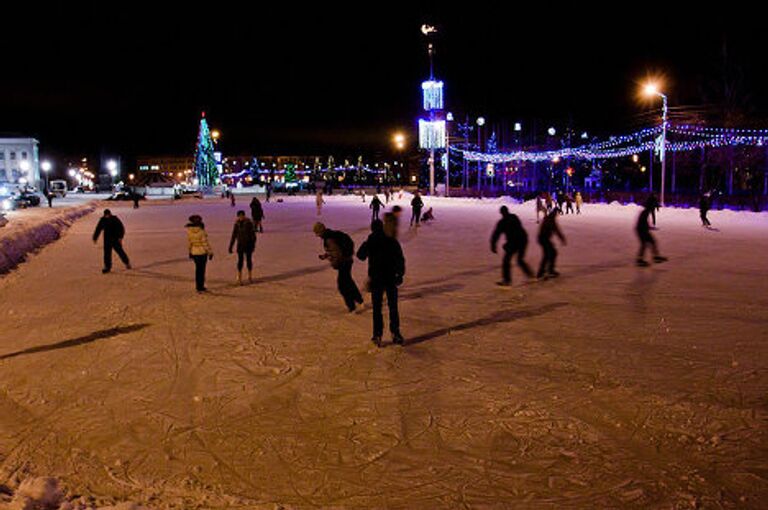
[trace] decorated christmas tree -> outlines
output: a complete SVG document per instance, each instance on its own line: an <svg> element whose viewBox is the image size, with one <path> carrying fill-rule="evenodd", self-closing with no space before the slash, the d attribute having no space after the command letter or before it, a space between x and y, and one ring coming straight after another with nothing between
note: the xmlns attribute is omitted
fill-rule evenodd
<svg viewBox="0 0 768 510"><path fill-rule="evenodd" d="M203 111L200 123L199 131L194 160L194 174L198 181L199 187L211 187L220 183L219 175L214 156L214 147L207 121Z"/></svg>
<svg viewBox="0 0 768 510"><path fill-rule="evenodd" d="M285 182L287 183L296 181L296 169L294 164L286 164L285 167Z"/></svg>

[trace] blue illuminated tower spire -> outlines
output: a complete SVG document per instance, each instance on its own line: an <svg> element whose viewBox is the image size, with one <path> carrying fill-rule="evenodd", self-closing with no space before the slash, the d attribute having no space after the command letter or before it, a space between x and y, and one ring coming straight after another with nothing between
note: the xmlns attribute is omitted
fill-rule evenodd
<svg viewBox="0 0 768 510"><path fill-rule="evenodd" d="M434 47L431 41L427 45L429 61L429 80L422 82L423 106L424 111L428 113L428 119L419 119L419 145L421 149L429 150L429 194L435 194L435 149L446 149L446 123L443 111L443 82L435 79L434 72ZM436 32L435 28L429 25L422 25L421 32L427 37Z"/></svg>

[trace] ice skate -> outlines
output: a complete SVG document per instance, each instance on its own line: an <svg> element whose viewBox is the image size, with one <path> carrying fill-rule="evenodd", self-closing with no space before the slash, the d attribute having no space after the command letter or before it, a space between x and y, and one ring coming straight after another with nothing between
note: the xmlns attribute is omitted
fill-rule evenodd
<svg viewBox="0 0 768 510"><path fill-rule="evenodd" d="M650 265L648 262L643 259L639 259L639 257L636 261L636 265L639 267L646 267Z"/></svg>
<svg viewBox="0 0 768 510"><path fill-rule="evenodd" d="M405 340L399 332L395 333L393 333L392 338L392 340L393 344L400 345L404 345Z"/></svg>
<svg viewBox="0 0 768 510"><path fill-rule="evenodd" d="M252 271L250 269L248 272L248 283L251 284L253 283Z"/></svg>
<svg viewBox="0 0 768 510"><path fill-rule="evenodd" d="M667 261L668 259L665 257L657 255L658 256L654 256L653 261L656 263L662 263Z"/></svg>
<svg viewBox="0 0 768 510"><path fill-rule="evenodd" d="M511 283L509 282L503 281L499 281L495 283L497 284L496 285L501 288L507 288L511 287Z"/></svg>
<svg viewBox="0 0 768 510"><path fill-rule="evenodd" d="M560 273L556 271L553 270L549 272L547 276L550 278L555 278L561 275L560 274Z"/></svg>
<svg viewBox="0 0 768 510"><path fill-rule="evenodd" d="M372 343L378 347L380 348L382 345L382 337L377 335L374 335L371 339Z"/></svg>
<svg viewBox="0 0 768 510"><path fill-rule="evenodd" d="M242 279L242 274L239 270L237 276L237 283L238 285L242 285L243 284Z"/></svg>

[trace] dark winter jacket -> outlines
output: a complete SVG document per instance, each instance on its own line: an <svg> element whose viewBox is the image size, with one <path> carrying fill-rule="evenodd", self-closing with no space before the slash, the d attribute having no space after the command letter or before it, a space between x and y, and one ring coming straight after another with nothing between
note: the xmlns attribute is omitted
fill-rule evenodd
<svg viewBox="0 0 768 510"><path fill-rule="evenodd" d="M502 233L505 237L507 242L504 245L504 250L510 252L517 250L527 245L528 240L528 236L517 215L513 214L506 214L498 222L491 238L491 248L493 252Z"/></svg>
<svg viewBox="0 0 768 510"><path fill-rule="evenodd" d="M424 206L422 199L418 196L416 196L412 199L411 204L412 208L417 209L419 209L423 208L423 204Z"/></svg>
<svg viewBox="0 0 768 510"><path fill-rule="evenodd" d="M120 240L124 237L125 232L124 227L120 219L115 216L103 216L99 221L93 235L93 240L96 241L101 233L104 232L104 240L106 243Z"/></svg>
<svg viewBox="0 0 768 510"><path fill-rule="evenodd" d="M322 236L327 259L330 261L331 265L334 269L338 269L343 262L352 261L354 254L354 243L350 237L345 233L341 231L326 229Z"/></svg>
<svg viewBox="0 0 768 510"><path fill-rule="evenodd" d="M648 218L653 213L653 207L650 207L646 206L642 211L639 216L638 221L636 226L636 230L639 234L644 235L649 235L650 229Z"/></svg>
<svg viewBox="0 0 768 510"><path fill-rule="evenodd" d="M369 205L370 208L375 210L379 210L382 205L382 202L377 198L379 197L374 197L371 202L370 207Z"/></svg>
<svg viewBox="0 0 768 510"><path fill-rule="evenodd" d="M263 220L264 216L263 208L261 203L258 199L254 197L250 204L251 214L253 221L257 222Z"/></svg>
<svg viewBox="0 0 768 510"><path fill-rule="evenodd" d="M706 196L702 196L700 199L699 204L699 208L701 213L705 213L708 212L711 207L711 202L710 198Z"/></svg>
<svg viewBox="0 0 768 510"><path fill-rule="evenodd" d="M254 224L249 218L243 218L236 221L234 225L229 245L229 251L231 252L236 241L237 245L237 252L254 252L256 241L256 233Z"/></svg>
<svg viewBox="0 0 768 510"><path fill-rule="evenodd" d="M405 274L405 261L400 243L395 238L385 235L381 226L374 230L360 247L356 256L361 260L368 260L368 273L372 286L400 285Z"/></svg>
<svg viewBox="0 0 768 510"><path fill-rule="evenodd" d="M539 243L549 242L553 235L557 236L561 242L565 242L565 238L560 230L556 220L556 214L549 214L542 220L538 236Z"/></svg>

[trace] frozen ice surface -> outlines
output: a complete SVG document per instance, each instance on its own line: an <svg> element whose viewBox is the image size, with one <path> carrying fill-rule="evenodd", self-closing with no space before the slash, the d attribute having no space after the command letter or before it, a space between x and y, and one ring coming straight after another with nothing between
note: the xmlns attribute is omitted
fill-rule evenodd
<svg viewBox="0 0 768 510"><path fill-rule="evenodd" d="M500 257L489 252L489 238L501 201L424 199L435 208L436 222L401 234L409 272L401 291L403 332L411 345L378 349L370 343L370 312L348 314L335 290L335 274L317 258L321 246L310 230L317 218L313 198L287 198L284 203L266 203L265 233L257 241L255 284L235 286L235 258L225 251L235 210L222 199L147 204L135 211L123 204L110 204L128 230L125 245L135 269L126 272L117 260L112 275L100 274L101 249L89 240L99 214L80 219L58 240L0 281L0 483L13 487L26 476L55 476L68 498L86 495L101 506L122 504L162 508L388 507L397 508L513 507L555 508L764 507L768 494L766 398L768 391L768 215L713 210L709 216L718 231L701 229L696 210L662 209L655 234L667 264L634 267L636 206L586 205L583 215L559 219L569 244L559 250L560 279L528 284L516 268L512 289L497 289ZM191 213L202 214L217 254L209 266L209 295L196 295L183 226ZM358 244L365 238L370 211L360 198L331 196L320 220L349 232ZM539 263L533 204L510 205L529 231L528 262ZM363 284L365 267L356 263L354 275Z"/></svg>

